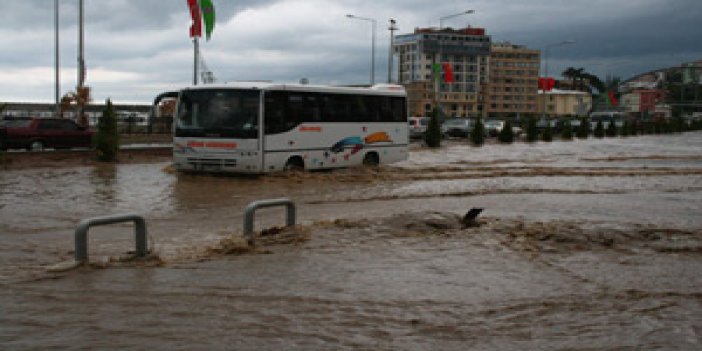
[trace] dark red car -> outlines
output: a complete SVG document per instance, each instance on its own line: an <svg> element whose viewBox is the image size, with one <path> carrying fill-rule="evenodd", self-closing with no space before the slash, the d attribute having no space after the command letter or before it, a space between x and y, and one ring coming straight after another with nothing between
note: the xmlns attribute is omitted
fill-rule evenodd
<svg viewBox="0 0 702 351"><path fill-rule="evenodd" d="M0 148L5 149L22 148L33 151L41 151L47 148L90 148L93 133L85 128L80 126L71 120L54 118L31 118L29 119L5 120L0 125Z"/></svg>

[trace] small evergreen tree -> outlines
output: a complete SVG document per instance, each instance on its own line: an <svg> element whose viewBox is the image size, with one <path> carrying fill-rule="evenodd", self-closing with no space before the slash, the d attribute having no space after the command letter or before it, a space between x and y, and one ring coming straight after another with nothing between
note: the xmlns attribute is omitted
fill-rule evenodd
<svg viewBox="0 0 702 351"><path fill-rule="evenodd" d="M602 120L598 120L597 122L593 133L596 138L604 138L605 134L605 130L603 125Z"/></svg>
<svg viewBox="0 0 702 351"><path fill-rule="evenodd" d="M588 118L584 117L580 119L580 124L577 130L576 134L577 138L584 139L588 138L590 133L590 124Z"/></svg>
<svg viewBox="0 0 702 351"><path fill-rule="evenodd" d="M630 130L631 126L630 128L631 123L628 121L624 121L624 123L621 129L620 134L623 137L627 137L629 136L631 131Z"/></svg>
<svg viewBox="0 0 702 351"><path fill-rule="evenodd" d="M619 133L618 134L618 129L614 121L610 121L610 122L605 132L605 135L608 137L616 137Z"/></svg>
<svg viewBox="0 0 702 351"><path fill-rule="evenodd" d="M119 147L119 135L117 127L117 122L111 101L108 99L106 102L106 106L101 117L98 120L97 132L95 133L93 142L98 160L106 162L111 162L116 161Z"/></svg>
<svg viewBox="0 0 702 351"><path fill-rule="evenodd" d="M572 140L573 138L573 133L572 126L570 120L566 120L564 123L561 134L561 139L564 140Z"/></svg>
<svg viewBox="0 0 702 351"><path fill-rule="evenodd" d="M504 124L502 129L498 135L498 140L502 143L513 143L514 141L514 134L511 123L508 119Z"/></svg>
<svg viewBox="0 0 702 351"><path fill-rule="evenodd" d="M539 132L536 125L536 121L533 117L529 117L527 123L527 141L530 142L534 142L538 140L539 136Z"/></svg>
<svg viewBox="0 0 702 351"><path fill-rule="evenodd" d="M427 146L432 148L436 148L440 147L441 139L441 130L438 118L438 111L435 107L432 112L432 117L431 115L427 129L424 135L424 139Z"/></svg>
<svg viewBox="0 0 702 351"><path fill-rule="evenodd" d="M473 130L471 132L470 138L472 143L476 146L480 146L484 144L485 140L485 128L483 123L481 117L477 117L475 123Z"/></svg>
<svg viewBox="0 0 702 351"><path fill-rule="evenodd" d="M546 126L542 134L542 140L546 142L550 142L553 141L553 132L550 121L547 121Z"/></svg>

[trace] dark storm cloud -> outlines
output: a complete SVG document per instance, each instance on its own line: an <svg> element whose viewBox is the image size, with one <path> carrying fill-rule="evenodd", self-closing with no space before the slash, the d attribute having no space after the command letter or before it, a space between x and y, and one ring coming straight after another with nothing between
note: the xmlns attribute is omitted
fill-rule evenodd
<svg viewBox="0 0 702 351"><path fill-rule="evenodd" d="M296 81L304 77L316 83L343 84L367 82L369 78L370 38L370 23L346 18L348 13L377 19L376 81L386 80L389 36L386 21L395 17L400 28L399 34L411 32L415 27L438 26L441 17L471 9L476 13L446 19L443 25L454 27L472 26L485 27L494 40L509 41L537 49L568 39L576 40L575 44L551 49L549 53L549 72L557 74L569 66L582 67L596 74L614 73L624 76L702 58L702 31L699 24L702 8L701 0L542 0L522 1L510 0L442 1L438 3L424 0L391 1L387 0L282 0L236 1L214 0L217 12L217 25L212 41L202 43L202 52L208 65L220 81L251 79L283 81ZM86 58L89 69L88 80L98 100L110 95L117 99L147 101L161 90L187 85L192 73L192 45L187 34L190 20L185 0L85 0L86 36ZM53 0L0 0L0 47L4 48L0 61L0 99L48 99L52 96L53 42ZM67 92L75 82L77 0L61 0L61 24L62 90Z"/></svg>

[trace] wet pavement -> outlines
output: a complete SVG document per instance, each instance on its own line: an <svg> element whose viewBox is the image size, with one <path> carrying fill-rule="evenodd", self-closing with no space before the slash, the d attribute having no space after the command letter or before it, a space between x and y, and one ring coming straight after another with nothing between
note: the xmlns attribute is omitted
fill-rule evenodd
<svg viewBox="0 0 702 351"><path fill-rule="evenodd" d="M450 141L437 151L414 146L409 161L377 169L351 169L329 172L240 177L177 174L165 163L0 171L0 345L3 349L70 348L103 349L369 349L386 350L541 349L699 349L702 337L702 166L702 133L531 144L493 145L475 148L461 141ZM126 224L90 229L90 265L65 273L46 272L49 266L73 257L73 232L79 219L122 212L137 212L146 216L153 255L144 261L120 261L119 256L134 247L132 228ZM257 238L257 246L249 247L241 238L243 210L250 201L286 196L297 203L299 227ZM283 208L257 211L256 229L284 224ZM465 228L460 217L472 207L486 208L477 226Z"/></svg>

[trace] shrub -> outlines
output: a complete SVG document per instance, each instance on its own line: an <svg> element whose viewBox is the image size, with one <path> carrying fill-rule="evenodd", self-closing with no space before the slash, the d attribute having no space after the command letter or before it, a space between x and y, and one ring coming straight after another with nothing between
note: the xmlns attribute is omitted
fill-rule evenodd
<svg viewBox="0 0 702 351"><path fill-rule="evenodd" d="M117 122L111 101L108 99L106 102L106 106L101 117L99 119L97 129L93 142L98 160L106 162L111 162L116 161L119 147L119 135L117 127Z"/></svg>
<svg viewBox="0 0 702 351"><path fill-rule="evenodd" d="M620 134L623 137L628 137L630 134L630 125L631 125L629 121L624 121L624 123L621 129Z"/></svg>
<svg viewBox="0 0 702 351"><path fill-rule="evenodd" d="M596 124L596 126L593 133L596 138L602 138L605 136L605 132L603 124L601 120L598 120Z"/></svg>
<svg viewBox="0 0 702 351"><path fill-rule="evenodd" d="M471 132L470 138L472 143L476 146L480 146L484 144L485 140L485 128L483 123L480 117L477 117L476 120L473 130Z"/></svg>
<svg viewBox="0 0 702 351"><path fill-rule="evenodd" d="M550 121L548 121L544 130L542 134L542 140L546 142L550 142L553 141L553 130L552 130Z"/></svg>
<svg viewBox="0 0 702 351"><path fill-rule="evenodd" d="M511 123L510 121L505 121L504 125L502 129L498 135L498 140L503 143L513 143L514 139L514 134Z"/></svg>
<svg viewBox="0 0 702 351"><path fill-rule="evenodd" d="M441 139L441 130L438 118L438 111L436 108L432 111L432 115L430 118L428 126L424 136L424 139L427 146L432 148L436 148L440 147Z"/></svg>
<svg viewBox="0 0 702 351"><path fill-rule="evenodd" d="M527 122L526 134L527 132L526 138L528 142L533 142L537 141L539 137L539 133L537 128L536 125L536 120L533 118L529 118Z"/></svg>
<svg viewBox="0 0 702 351"><path fill-rule="evenodd" d="M588 118L584 117L580 119L580 125L576 133L576 136L581 139L587 139L590 133L590 126Z"/></svg>
<svg viewBox="0 0 702 351"><path fill-rule="evenodd" d="M572 126L570 120L566 120L564 123L563 128L561 132L561 139L564 140L572 140L573 138L573 133Z"/></svg>
<svg viewBox="0 0 702 351"><path fill-rule="evenodd" d="M605 132L605 135L608 137L616 137L619 133L618 134L618 129L614 121L611 121L608 126Z"/></svg>

